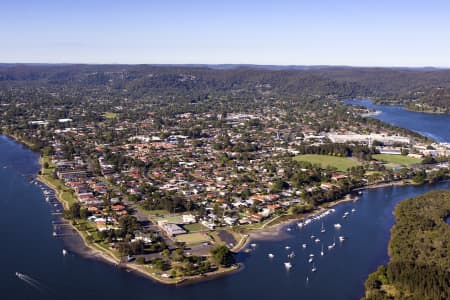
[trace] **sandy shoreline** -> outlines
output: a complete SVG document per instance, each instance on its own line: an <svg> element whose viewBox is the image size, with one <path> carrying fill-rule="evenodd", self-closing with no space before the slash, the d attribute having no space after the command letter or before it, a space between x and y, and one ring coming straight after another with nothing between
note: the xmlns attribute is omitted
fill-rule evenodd
<svg viewBox="0 0 450 300"><path fill-rule="evenodd" d="M302 216L293 216L289 219L273 225L269 225L268 227L261 229L254 230L249 232L249 237L242 249L247 247L252 241L265 241L269 240L276 241L283 240L289 237L289 234L285 231L283 229L289 226L296 224L300 221L302 221L315 216L319 214L340 204L352 201L358 201L360 197L353 197L349 194L342 198L325 204L319 208L309 213Z"/></svg>

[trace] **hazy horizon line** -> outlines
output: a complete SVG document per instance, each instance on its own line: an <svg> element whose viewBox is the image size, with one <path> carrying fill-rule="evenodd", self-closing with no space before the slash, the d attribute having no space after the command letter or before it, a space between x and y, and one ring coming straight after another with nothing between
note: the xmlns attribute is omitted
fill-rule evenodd
<svg viewBox="0 0 450 300"><path fill-rule="evenodd" d="M338 68L380 68L403 69L450 69L450 66L441 66L425 65L415 66L393 65L358 65L336 64L271 64L249 63L125 63L113 62L109 63L99 62L0 62L0 65L93 65L106 66L110 65L141 66L145 65L150 66L243 66L266 67L271 67L294 68L298 67L309 68L323 68L327 67Z"/></svg>

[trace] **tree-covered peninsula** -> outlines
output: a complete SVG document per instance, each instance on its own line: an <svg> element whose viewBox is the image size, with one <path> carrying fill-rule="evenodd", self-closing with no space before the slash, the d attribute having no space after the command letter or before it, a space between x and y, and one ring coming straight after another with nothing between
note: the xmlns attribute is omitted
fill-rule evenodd
<svg viewBox="0 0 450 300"><path fill-rule="evenodd" d="M450 214L450 191L435 191L415 198L402 201L395 209L396 224L393 226L389 249L390 260L387 266L380 266L375 273L370 274L366 282L366 295L364 300L393 299L415 299L419 300L430 299L450 299L450 226L445 222Z"/></svg>

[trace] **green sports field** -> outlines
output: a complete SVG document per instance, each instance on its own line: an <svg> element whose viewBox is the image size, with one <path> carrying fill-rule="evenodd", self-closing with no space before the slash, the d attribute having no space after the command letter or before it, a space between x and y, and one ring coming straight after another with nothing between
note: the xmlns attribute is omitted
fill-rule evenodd
<svg viewBox="0 0 450 300"><path fill-rule="evenodd" d="M179 242L183 242L187 244L188 245L193 245L211 241L210 240L210 238L205 234L197 232L198 233L192 233L184 234L176 236L176 240Z"/></svg>
<svg viewBox="0 0 450 300"><path fill-rule="evenodd" d="M294 157L295 160L300 161L309 162L313 164L318 164L324 167L333 167L340 171L344 171L350 168L355 167L361 165L358 161L348 158L338 157L329 155L307 154L301 155Z"/></svg>
<svg viewBox="0 0 450 300"><path fill-rule="evenodd" d="M421 163L421 159L415 158L410 157L402 155L379 154L378 154L372 155L372 158L381 161L394 165L403 165L407 166L409 165Z"/></svg>

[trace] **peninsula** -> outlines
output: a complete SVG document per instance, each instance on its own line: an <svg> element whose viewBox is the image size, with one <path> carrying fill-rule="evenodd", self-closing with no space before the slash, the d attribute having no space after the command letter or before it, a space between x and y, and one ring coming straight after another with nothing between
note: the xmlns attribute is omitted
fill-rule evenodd
<svg viewBox="0 0 450 300"><path fill-rule="evenodd" d="M450 226L445 222L450 216L450 191L435 191L415 198L402 201L395 209L396 223L391 231L391 237L389 245L389 252L390 260L387 266L380 266L375 273L370 274L366 282L366 299L450 299L450 263L448 257L448 246L450 242Z"/></svg>
<svg viewBox="0 0 450 300"><path fill-rule="evenodd" d="M232 254L247 247L250 233L288 220L304 218L331 206L345 198L352 199L357 191L369 187L394 184L438 182L449 178L449 145L427 139L414 132L386 124L370 117L367 109L345 105L339 100L353 95L354 90L347 85L337 83L329 90L330 79L309 80L311 74L248 69L214 70L208 68L135 66L16 66L3 69L0 98L1 132L23 142L41 154L40 180L53 189L65 208L63 215L81 235L87 245L115 264L136 270L160 282L170 284L200 280L234 272L240 268ZM63 75L66 71L72 74L70 79Z"/></svg>

